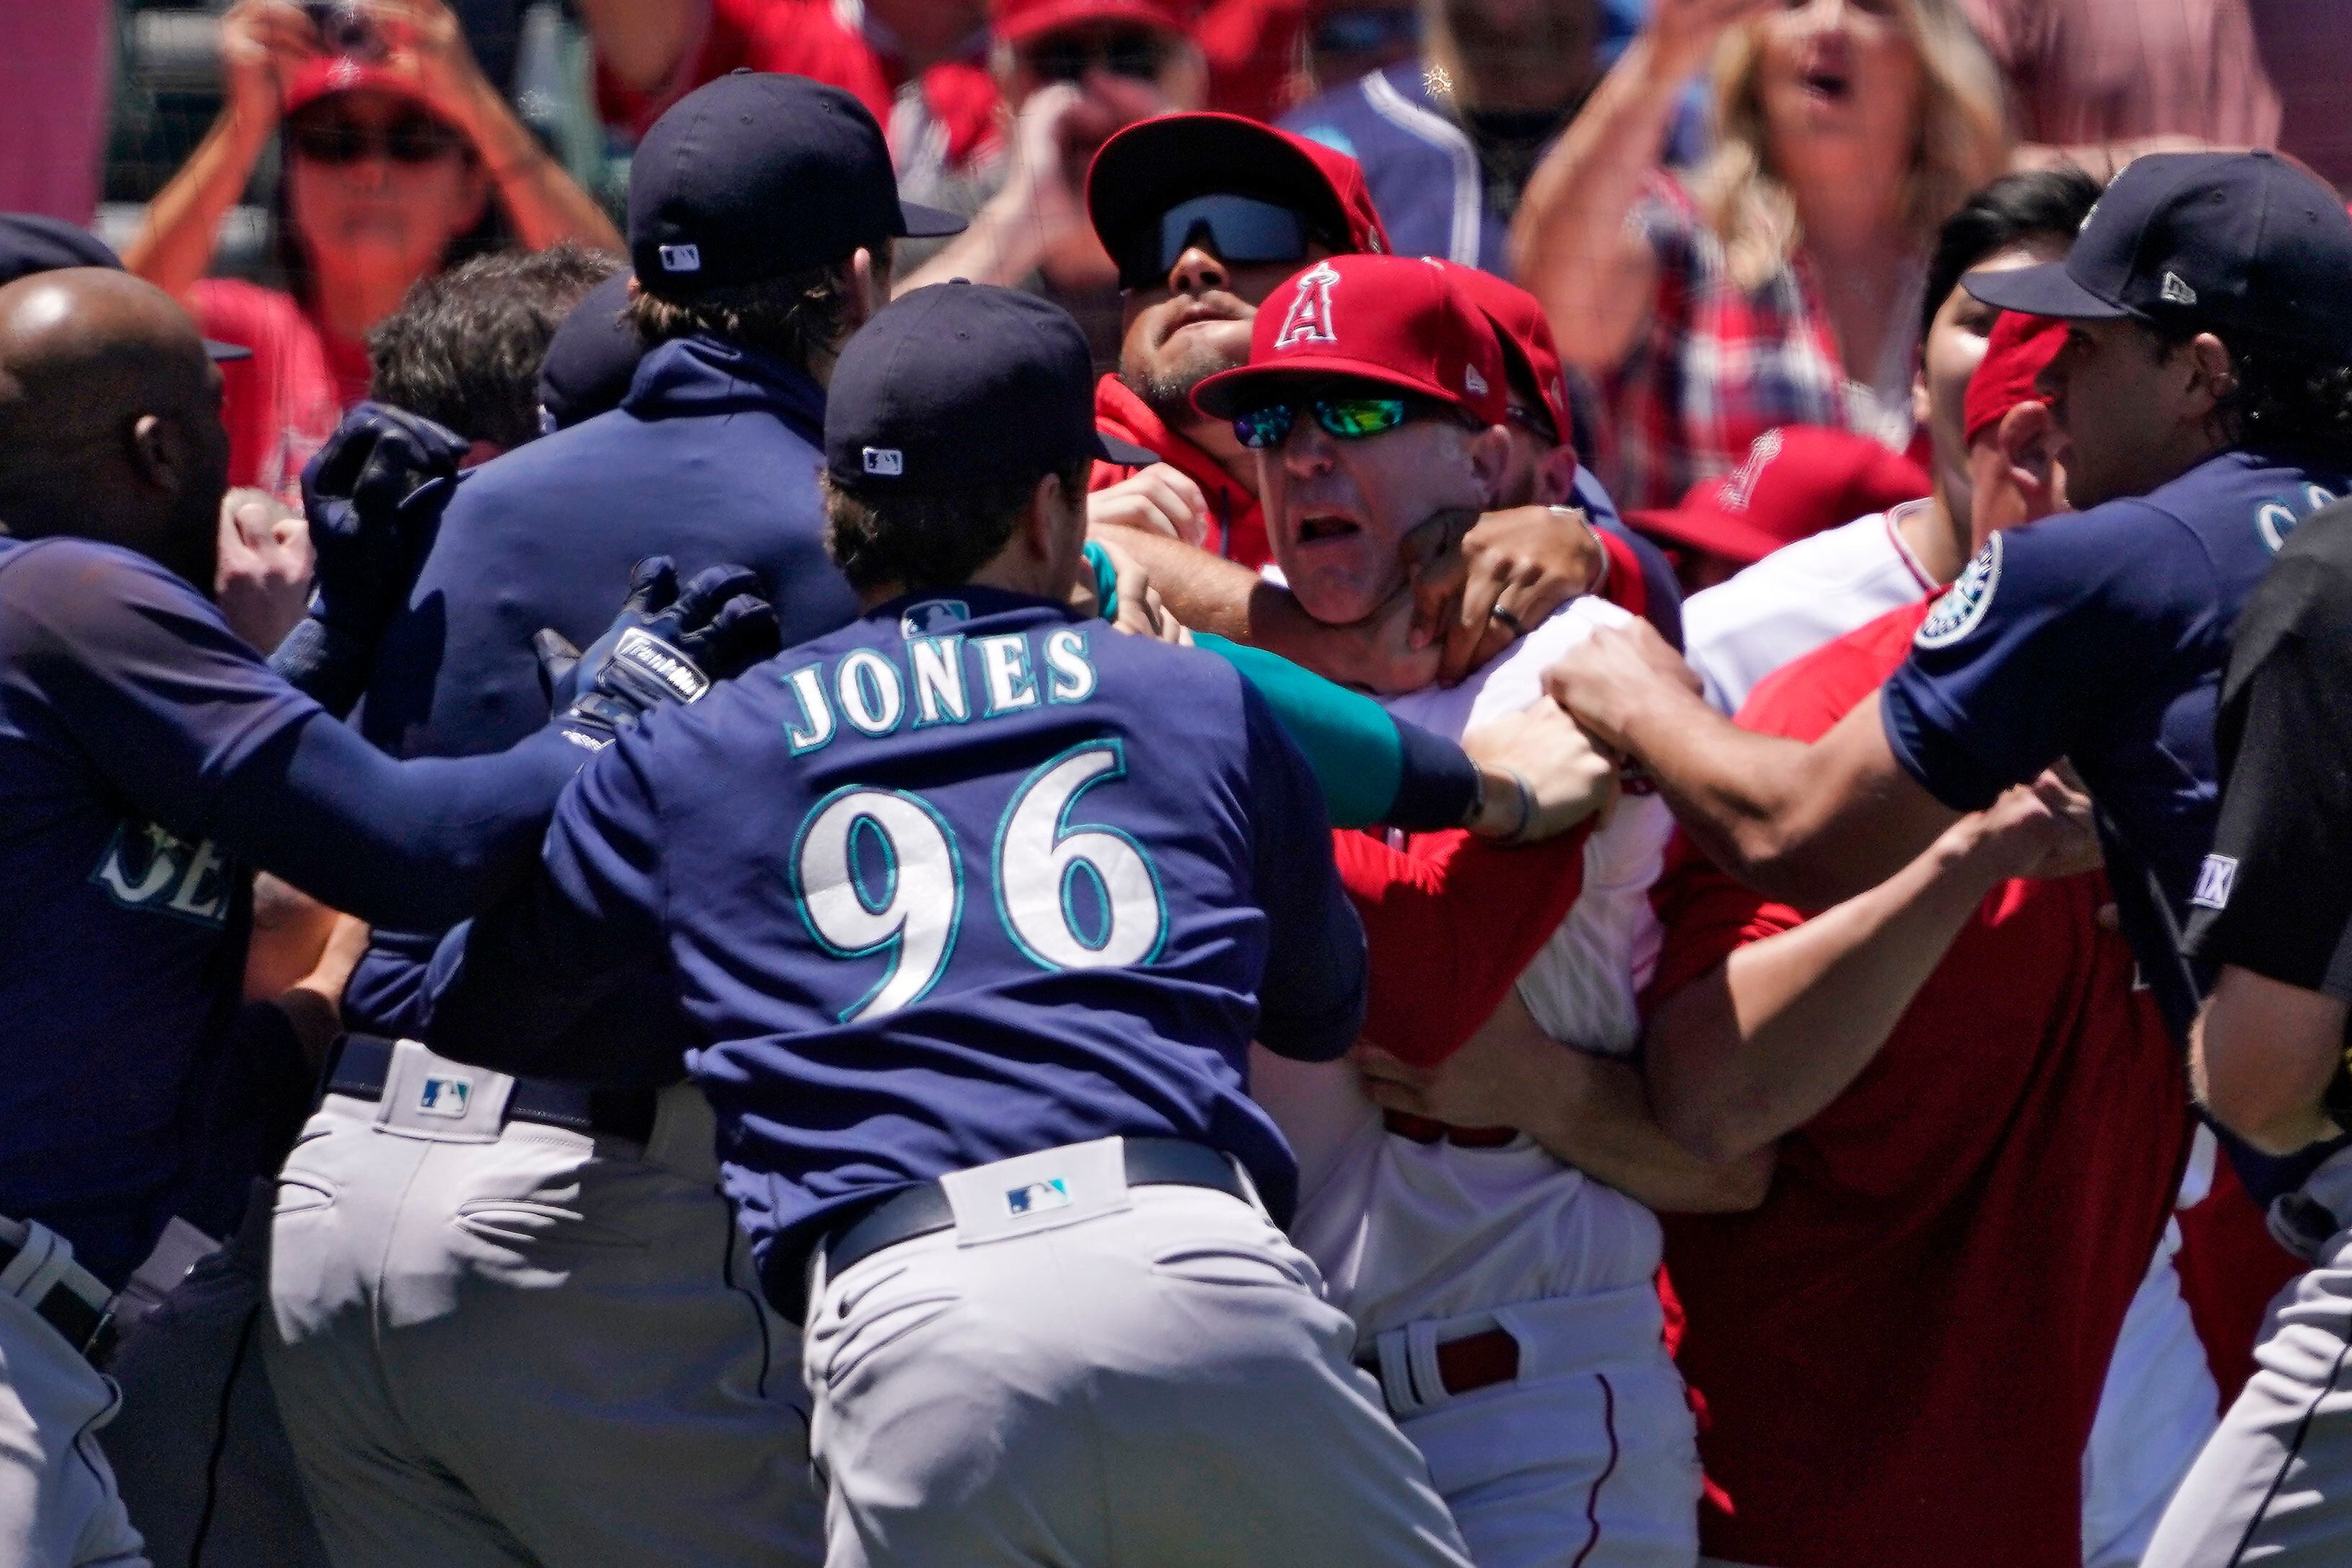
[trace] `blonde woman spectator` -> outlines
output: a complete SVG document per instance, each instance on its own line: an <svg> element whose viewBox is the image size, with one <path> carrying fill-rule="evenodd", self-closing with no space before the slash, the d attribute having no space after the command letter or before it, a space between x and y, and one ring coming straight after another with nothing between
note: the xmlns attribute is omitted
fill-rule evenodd
<svg viewBox="0 0 2352 1568"><path fill-rule="evenodd" d="M282 491L368 383L367 331L394 311L412 284L473 253L511 239L532 250L566 239L616 252L624 247L611 221L538 143L480 70L443 0L347 0L331 7L304 7L283 0L241 0L222 20L225 107L205 140L151 205L143 226L124 252L126 267L181 298L212 338L252 348L252 361L226 371L232 483ZM274 137L282 150L275 240L286 291L205 277L219 224Z"/></svg>
<svg viewBox="0 0 2352 1568"><path fill-rule="evenodd" d="M1939 223L2005 165L2009 150L1999 75L1954 0L1658 0L1651 19L1531 179L1510 236L1514 271L1544 302L1567 360L1601 382L1612 428L1598 464L1622 506L1669 507L1697 479L1732 470L1762 431L1790 423L1843 426L1903 448L1914 435L1910 391L1926 255ZM1718 146L1686 182L1660 164L1681 85L1712 58Z"/></svg>

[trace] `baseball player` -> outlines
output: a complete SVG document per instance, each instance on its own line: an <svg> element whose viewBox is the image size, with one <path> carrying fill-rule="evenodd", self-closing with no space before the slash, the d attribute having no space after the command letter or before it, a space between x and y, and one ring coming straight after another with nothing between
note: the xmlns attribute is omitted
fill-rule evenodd
<svg viewBox="0 0 2352 1568"><path fill-rule="evenodd" d="M1570 461L1565 469L1592 533L1538 507L1485 518L1467 533L1461 556L1443 558L1451 570L1421 573L1364 625L1336 627L1317 620L1255 574L1269 558L1254 459L1223 422L1202 416L1187 400L1202 379L1246 361L1250 323L1261 300L1303 265L1330 255L1386 252L1387 239L1353 159L1312 141L1228 115L1183 113L1132 125L1105 143L1087 176L1087 208L1098 237L1121 267L1124 332L1119 371L1097 385L1097 424L1159 458L1151 467L1106 465L1094 476L1104 517L1140 536L1127 544L1186 623L1262 645L1367 689L1413 689L1441 669L1452 677L1495 653L1576 591L1639 589L1657 553L1617 528L1608 497ZM1648 608L1670 636L1678 635L1671 595L1654 595Z"/></svg>
<svg viewBox="0 0 2352 1568"><path fill-rule="evenodd" d="M245 856L365 917L417 923L462 917L531 852L556 795L582 760L639 711L701 684L691 652L722 665L746 647L742 608L711 618L743 580L722 574L661 615L630 615L580 668L581 692L552 726L502 754L456 763L398 765L369 747L273 675L204 598L226 467L217 374L185 313L152 287L115 272L74 268L0 287L0 514L11 534L0 552L0 787L15 802L0 848L7 862L7 1061L15 1082L0 1166L0 1556L24 1563L138 1562L139 1549L91 1435L113 1400L93 1364L109 1343L110 1299L163 1228L189 1172L184 1097L221 1052L244 973Z"/></svg>
<svg viewBox="0 0 2352 1568"><path fill-rule="evenodd" d="M829 387L825 449L832 549L868 607L848 628L795 649L715 722L646 737L572 797L535 883L436 957L436 1050L503 1071L658 1082L676 1061L614 1017L615 998L664 994L692 1020L691 1070L719 1111L726 1181L772 1300L809 1326L804 1358L832 1563L1100 1562L1461 1563L1462 1546L1420 1463L1349 1360L1353 1332L1268 1217L1287 1218L1297 1172L1277 1132L1243 1093L1244 1044L1328 1059L1351 1042L1361 1013L1361 935L1331 873L1321 796L1302 759L1229 665L1147 640L1092 634L1062 603L1080 558L1087 465L1132 455L1093 430L1084 337L1057 308L1008 291L950 283L898 299L845 348Z"/></svg>
<svg viewBox="0 0 2352 1568"><path fill-rule="evenodd" d="M2352 646L2352 595L2347 590L2347 506L2340 502L2308 519L2285 543L2238 624L2219 707L2218 743L2227 781L2212 852L2202 864L2189 936L2197 957L2220 967L2214 989L2198 1020L2193 1065L2200 1095L2217 1118L2266 1152L2283 1156L2314 1145L2331 1152L2300 1190L2278 1205L2273 1224L2313 1264L2273 1305L2256 1352L2257 1367L2169 1506L2144 1560L2152 1568L2221 1568L2241 1563L2312 1564L2342 1561L2347 1544L2346 1419L2347 1215L2352 1215L2352 1162L2341 1135L2352 1117L2352 1072L2346 1057L2344 891L2346 649Z"/></svg>
<svg viewBox="0 0 2352 1568"><path fill-rule="evenodd" d="M1698 1468L1684 1388L1661 1343L1657 1220L1641 1202L1565 1165L1529 1139L1385 1124L1348 1070L1270 1067L1254 1085L1299 1151L1305 1195L1294 1232L1359 1323L1358 1353L1379 1369L1389 1406L1422 1450L1480 1564L1688 1564L1696 1559ZM1304 608L1331 623L1357 619L1394 588L1396 537L1431 509L1489 505L1508 460L1507 362L1492 326L1441 262L1343 255L1313 264L1276 291L1255 320L1249 365L1202 382L1194 400L1261 454L1260 481L1279 569ZM1655 799L1628 798L1583 846L1580 892L1517 988L1547 1034L1611 1056L1630 1051L1639 1027L1633 1001L1657 942L1646 899L1669 826ZM1630 619L1623 611L1586 598L1534 630L1522 646L1462 685L1391 700L1391 710L1441 734L1538 700L1542 665L1591 627ZM1698 1167L1650 1123L1645 1133L1657 1162L1678 1172Z"/></svg>

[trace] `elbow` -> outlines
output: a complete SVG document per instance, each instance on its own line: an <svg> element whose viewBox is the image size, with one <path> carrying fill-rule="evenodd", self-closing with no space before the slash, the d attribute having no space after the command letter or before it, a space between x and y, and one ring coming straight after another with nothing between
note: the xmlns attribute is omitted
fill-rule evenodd
<svg viewBox="0 0 2352 1568"><path fill-rule="evenodd" d="M2209 1065L2198 1074L2197 1096L2214 1121L2263 1155L2276 1157L2291 1155L2329 1134L2327 1119L2318 1103L2282 1092L2282 1086L2253 1073L2212 1072Z"/></svg>
<svg viewBox="0 0 2352 1568"><path fill-rule="evenodd" d="M1700 1206L1690 1212L1718 1214L1750 1213L1761 1207L1768 1197L1776 1164L1775 1149L1769 1144L1737 1157L1709 1164Z"/></svg>

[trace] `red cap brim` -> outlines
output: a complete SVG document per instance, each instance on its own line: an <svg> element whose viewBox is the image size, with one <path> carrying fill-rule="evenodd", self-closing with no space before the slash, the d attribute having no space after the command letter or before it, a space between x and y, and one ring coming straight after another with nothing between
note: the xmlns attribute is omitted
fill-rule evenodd
<svg viewBox="0 0 2352 1568"><path fill-rule="evenodd" d="M1626 511L1623 522L1638 532L1674 544L1752 565L1790 542L1736 517L1706 507L1686 507L1668 509Z"/></svg>
<svg viewBox="0 0 2352 1568"><path fill-rule="evenodd" d="M1190 28L1177 6L1161 0L1047 0L1046 4L999 8L1016 10L1011 17L999 16L991 23L993 32L1005 43L1018 45L1055 30L1101 22L1130 22L1181 37L1190 36Z"/></svg>
<svg viewBox="0 0 2352 1568"><path fill-rule="evenodd" d="M1431 382L1395 371L1344 357L1296 354L1286 356L1278 365L1246 365L1209 376L1195 387L1191 399L1195 409L1209 418L1231 419L1258 403L1259 395L1278 382L1347 380L1378 384L1445 402L1475 413L1459 397Z"/></svg>
<svg viewBox="0 0 2352 1568"><path fill-rule="evenodd" d="M288 81L283 92L282 111L289 115L321 99L358 90L379 90L430 108L430 103L414 79L352 57L318 57L305 63Z"/></svg>

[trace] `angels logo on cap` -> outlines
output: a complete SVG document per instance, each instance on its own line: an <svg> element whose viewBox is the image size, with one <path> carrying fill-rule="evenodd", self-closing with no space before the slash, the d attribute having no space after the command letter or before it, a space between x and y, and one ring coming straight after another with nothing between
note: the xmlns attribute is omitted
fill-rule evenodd
<svg viewBox="0 0 2352 1568"><path fill-rule="evenodd" d="M1337 343L1332 317L1331 289L1340 281L1340 275L1327 263L1319 262L1297 278L1295 295L1273 347L1279 350L1307 343Z"/></svg>

